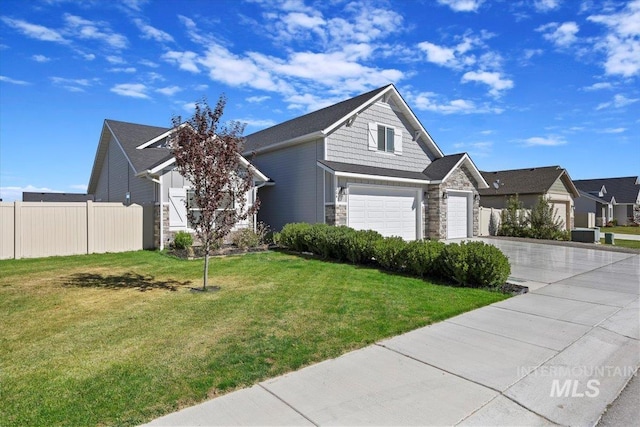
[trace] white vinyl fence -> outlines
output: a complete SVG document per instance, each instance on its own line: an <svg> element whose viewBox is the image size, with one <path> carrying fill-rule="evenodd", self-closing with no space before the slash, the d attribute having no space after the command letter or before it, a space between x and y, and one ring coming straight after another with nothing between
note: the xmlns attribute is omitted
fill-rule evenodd
<svg viewBox="0 0 640 427"><path fill-rule="evenodd" d="M130 251L143 249L143 208L138 205L125 206L119 203L99 203L88 201L86 202L26 202L0 203L0 259L45 257L50 256Z"/></svg>
<svg viewBox="0 0 640 427"><path fill-rule="evenodd" d="M501 219L501 215L502 209L479 207L479 236L485 236L496 235L496 232L500 224ZM493 216L493 222L491 217Z"/></svg>

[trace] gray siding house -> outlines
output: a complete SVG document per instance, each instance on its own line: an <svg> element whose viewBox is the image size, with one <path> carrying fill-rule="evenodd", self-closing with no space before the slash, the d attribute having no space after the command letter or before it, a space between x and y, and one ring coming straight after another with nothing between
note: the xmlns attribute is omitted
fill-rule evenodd
<svg viewBox="0 0 640 427"><path fill-rule="evenodd" d="M591 212L595 213L597 226L603 226L614 220L620 225L628 225L632 223L640 223L640 181L636 175L628 177L623 177L577 180L573 181L575 185L580 191L580 197L576 202L576 212L587 213Z"/></svg>
<svg viewBox="0 0 640 427"><path fill-rule="evenodd" d="M88 186L88 192L93 195L96 202L120 202L126 205L135 203L144 207L144 248L162 248L173 240L175 233L179 231L193 232L187 217L187 201L190 184L176 171L175 160L168 145L168 138L173 132L172 128L157 127L105 119L103 126ZM244 196L249 207L257 199L257 189L270 180L245 159L241 158L241 163L252 171L255 187ZM239 228L255 224L255 218L235 226Z"/></svg>
<svg viewBox="0 0 640 427"><path fill-rule="evenodd" d="M276 183L261 190L261 208L257 217L277 231L290 222L325 223L333 225L345 225L358 229L374 229L387 236L394 235L410 240L429 238L435 239L472 237L478 234L478 189L489 187L467 153L445 156L413 113L393 84L383 87L247 136L244 155Z"/></svg>

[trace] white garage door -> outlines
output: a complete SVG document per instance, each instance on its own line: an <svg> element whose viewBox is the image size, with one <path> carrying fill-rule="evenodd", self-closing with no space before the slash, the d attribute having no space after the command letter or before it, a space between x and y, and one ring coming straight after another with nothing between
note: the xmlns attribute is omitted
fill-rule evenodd
<svg viewBox="0 0 640 427"><path fill-rule="evenodd" d="M558 218L562 221L563 227L566 231L566 221L567 215L566 204L562 202L551 202L551 205L553 208L555 215L554 219Z"/></svg>
<svg viewBox="0 0 640 427"><path fill-rule="evenodd" d="M467 232L468 218L467 195L459 195L449 194L447 201L447 239L465 238L468 237Z"/></svg>
<svg viewBox="0 0 640 427"><path fill-rule="evenodd" d="M415 240L417 235L416 229L417 221L417 193L415 189L399 188L349 186L348 205L348 225L353 228L362 230L371 229L379 232L384 236L399 236L406 240Z"/></svg>

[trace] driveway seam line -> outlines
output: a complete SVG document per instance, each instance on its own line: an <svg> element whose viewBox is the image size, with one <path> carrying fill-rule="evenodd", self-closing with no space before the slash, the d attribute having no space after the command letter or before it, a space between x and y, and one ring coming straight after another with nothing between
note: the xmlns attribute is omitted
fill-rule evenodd
<svg viewBox="0 0 640 427"><path fill-rule="evenodd" d="M564 322L573 324L592 328L596 326L596 325L585 324L571 321L567 320L559 319L542 315L538 314L533 314L528 312L512 309L514 308L499 307L495 307L502 310L506 310L515 312L519 313L528 314L536 316L547 319L563 321Z"/></svg>
<svg viewBox="0 0 640 427"><path fill-rule="evenodd" d="M276 394L270 390L261 383L258 383L258 387L259 386L264 390L289 407L305 419L315 426L318 427L321 425L317 423L316 423L300 411Z"/></svg>

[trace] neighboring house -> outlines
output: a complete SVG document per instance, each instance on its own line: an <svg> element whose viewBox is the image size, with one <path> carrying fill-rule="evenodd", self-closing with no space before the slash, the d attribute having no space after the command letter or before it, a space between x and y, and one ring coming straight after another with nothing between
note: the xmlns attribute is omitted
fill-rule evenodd
<svg viewBox="0 0 640 427"><path fill-rule="evenodd" d="M22 202L80 202L93 201L95 197L91 194L77 193L70 193L26 192L22 192Z"/></svg>
<svg viewBox="0 0 640 427"><path fill-rule="evenodd" d="M578 190L573 183L567 171L559 166L551 166L521 169L487 172L482 172L483 177L489 184L489 188L480 190L480 207L502 209L506 207L508 198L517 196L525 209L533 209L540 197L544 197L553 206L557 216L563 221L565 231L574 228L574 199L579 197Z"/></svg>
<svg viewBox="0 0 640 427"><path fill-rule="evenodd" d="M190 184L177 172L174 158L168 144L168 137L174 132L172 128L157 127L105 119L102 130L87 191L94 196L96 202L120 202L126 205L135 203L144 207L144 248L163 248L172 241L175 233L179 231L193 231L188 220L187 209L197 210L197 206L188 206L184 203L188 198ZM245 195L249 207L257 197L257 189L270 180L242 157L240 162L253 172L255 187ZM254 218L236 226L245 227L256 223Z"/></svg>
<svg viewBox="0 0 640 427"><path fill-rule="evenodd" d="M573 181L575 185L581 192L581 196L576 202L576 212L593 212L596 216L596 222L597 226L603 226L615 219L619 225L627 225L633 221L640 224L640 182L637 176L633 177L624 177L578 180Z"/></svg>
<svg viewBox="0 0 640 427"><path fill-rule="evenodd" d="M478 189L488 186L467 154L444 155L393 85L383 87L247 136L244 155L251 155L255 165L277 183L261 190L261 208L257 217L277 231L290 222L325 223L333 225L345 225L358 229L374 229L386 236L395 235L408 240L427 238L467 238L478 234Z"/></svg>

